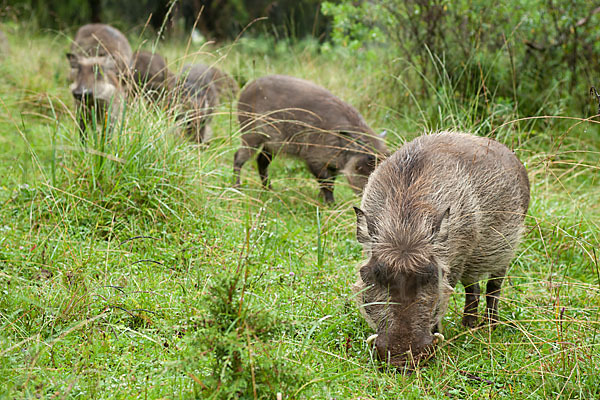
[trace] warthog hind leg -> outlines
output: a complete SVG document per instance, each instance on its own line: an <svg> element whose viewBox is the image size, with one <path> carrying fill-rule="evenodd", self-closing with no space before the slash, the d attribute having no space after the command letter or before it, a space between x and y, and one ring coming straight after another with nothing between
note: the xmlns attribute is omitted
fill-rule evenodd
<svg viewBox="0 0 600 400"><path fill-rule="evenodd" d="M268 177L268 167L272 160L272 153L267 150L263 148L261 152L258 154L256 162L257 162L258 169L263 187L270 189L271 187Z"/></svg>
<svg viewBox="0 0 600 400"><path fill-rule="evenodd" d="M498 307L502 284L505 276L491 276L487 283L486 290L486 323L489 323L493 328L498 322Z"/></svg>
<svg viewBox="0 0 600 400"><path fill-rule="evenodd" d="M477 325L478 313L478 308L480 292L480 287L478 283L474 283L469 285L465 285L465 304L464 313L462 321L463 326L471 328L475 327Z"/></svg>

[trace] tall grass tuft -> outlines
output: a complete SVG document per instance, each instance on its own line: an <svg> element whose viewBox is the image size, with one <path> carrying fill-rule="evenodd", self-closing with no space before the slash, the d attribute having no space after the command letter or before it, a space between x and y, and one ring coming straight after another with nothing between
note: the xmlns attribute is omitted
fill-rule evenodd
<svg viewBox="0 0 600 400"><path fill-rule="evenodd" d="M88 128L82 141L77 134L64 135L55 149L63 153L62 165L70 167L61 169L59 187L59 191L53 190L52 194L58 197L85 198L87 204L93 203L94 208L115 213L122 217L133 216L140 216L155 222L160 219L180 218L180 213L195 194L196 159L187 142L174 131L176 124L164 114L155 113L140 100L129 103L124 113L127 118L123 118L111 129L98 129L93 126ZM74 131L64 130L69 133Z"/></svg>

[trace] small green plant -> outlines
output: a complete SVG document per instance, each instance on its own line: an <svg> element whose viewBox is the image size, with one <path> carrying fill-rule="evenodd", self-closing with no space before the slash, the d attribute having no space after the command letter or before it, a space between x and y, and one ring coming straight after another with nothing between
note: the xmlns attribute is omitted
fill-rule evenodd
<svg viewBox="0 0 600 400"><path fill-rule="evenodd" d="M277 393L288 393L294 390L300 380L289 364L278 356L278 338L284 330L285 320L254 302L247 286L248 276L223 272L214 281L203 300L205 307L200 329L195 333L194 352L203 356L201 360L188 361L188 367L192 367L195 363L205 364L208 359L208 373L203 376L190 375L196 383L198 392L202 398L229 399L274 399Z"/></svg>

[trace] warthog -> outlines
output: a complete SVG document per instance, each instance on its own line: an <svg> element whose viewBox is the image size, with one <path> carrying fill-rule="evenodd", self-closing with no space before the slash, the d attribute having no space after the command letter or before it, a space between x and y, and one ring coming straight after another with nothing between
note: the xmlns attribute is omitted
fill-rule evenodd
<svg viewBox="0 0 600 400"><path fill-rule="evenodd" d="M273 75L260 78L252 82L242 91L238 104L238 117L242 132L242 146L236 153L234 159L235 184L240 185L240 171L245 162L253 156L256 151L260 149L257 159L259 173L264 186L268 188L268 167L275 154L282 153L293 155L303 159L320 184L321 194L327 202L334 202L333 190L335 177L341 172L346 176L352 188L357 192L361 191L377 163L387 155L388 151L382 139L376 135L366 123L358 111L325 89L305 80L281 75Z"/></svg>
<svg viewBox="0 0 600 400"><path fill-rule="evenodd" d="M75 99L78 110L79 122L82 134L85 130L86 122L91 122L93 113L96 113L97 121L104 122L104 116L110 113L111 121L115 120L120 114L124 100L125 93L123 86L129 70L129 66L132 53L129 43L122 33L109 25L99 24L89 24L83 26L79 29L71 46L71 52L66 54L71 68L70 79L71 83L70 88ZM108 108L112 103L112 109Z"/></svg>
<svg viewBox="0 0 600 400"><path fill-rule="evenodd" d="M441 321L446 311L450 295L459 281L464 285L466 293L463 326L472 327L476 325L480 290L478 282L487 276L486 299L487 323L496 324L498 320L498 304L502 282L519 243L524 227L523 221L529 205L529 184L526 169L511 150L494 140L461 133L445 132L422 136L407 144L390 157L372 174L364 191L361 208L355 208L357 219L357 238L369 256L368 262L360 268L359 278L354 287L362 314L377 333L375 344L379 358L397 366L403 366L409 361L415 362L432 351L441 328Z"/></svg>
<svg viewBox="0 0 600 400"><path fill-rule="evenodd" d="M212 74L208 73L209 67L203 64L185 65L178 78L178 96L183 108L185 116L187 134L198 142L203 142L209 139L211 135L211 131L209 125L213 112L218 100L218 92L212 79Z"/></svg>
<svg viewBox="0 0 600 400"><path fill-rule="evenodd" d="M157 101L163 96L167 95L170 91L174 89L176 84L176 76L169 70L165 60L160 54L146 51L139 51L134 53L131 62L131 71L134 82L138 85L141 90L148 93L153 101Z"/></svg>

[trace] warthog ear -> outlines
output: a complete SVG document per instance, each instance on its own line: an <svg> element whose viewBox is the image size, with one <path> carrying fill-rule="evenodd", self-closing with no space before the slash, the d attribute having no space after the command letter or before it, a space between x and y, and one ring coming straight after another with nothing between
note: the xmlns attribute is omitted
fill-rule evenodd
<svg viewBox="0 0 600 400"><path fill-rule="evenodd" d="M66 53L66 56L69 62L71 68L77 68L79 63L78 62L78 57L76 54L70 53Z"/></svg>
<svg viewBox="0 0 600 400"><path fill-rule="evenodd" d="M360 208L353 207L357 218L357 239L359 243L364 244L368 244L372 242L372 232L369 228L370 224L366 215Z"/></svg>
<svg viewBox="0 0 600 400"><path fill-rule="evenodd" d="M442 224L446 221L448 220L450 212L450 207L448 207L444 212L438 215L434 222L432 229L432 236L435 237L440 232Z"/></svg>

